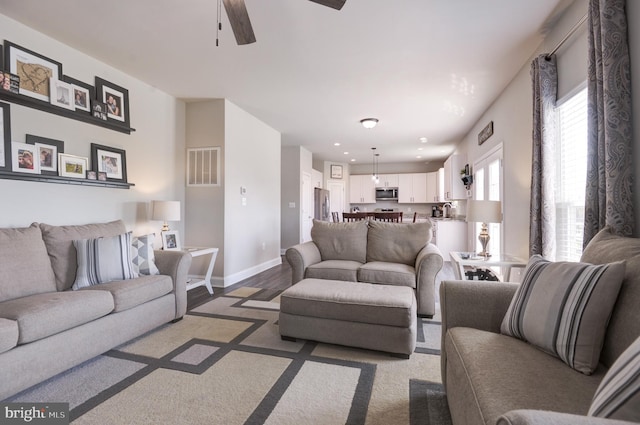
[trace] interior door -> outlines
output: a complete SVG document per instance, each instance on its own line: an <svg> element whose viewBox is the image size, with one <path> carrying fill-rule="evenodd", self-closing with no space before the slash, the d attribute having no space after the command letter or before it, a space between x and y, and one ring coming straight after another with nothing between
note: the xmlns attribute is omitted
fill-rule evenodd
<svg viewBox="0 0 640 425"><path fill-rule="evenodd" d="M303 171L302 176L302 184L301 191L302 205L300 221L301 225L300 242L311 241L311 234L312 221L314 213L314 191L311 174Z"/></svg>

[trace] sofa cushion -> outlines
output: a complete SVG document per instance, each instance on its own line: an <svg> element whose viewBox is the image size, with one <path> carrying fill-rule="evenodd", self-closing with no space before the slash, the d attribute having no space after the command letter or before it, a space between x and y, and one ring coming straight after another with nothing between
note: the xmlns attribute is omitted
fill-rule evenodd
<svg viewBox="0 0 640 425"><path fill-rule="evenodd" d="M414 267L405 264L384 262L377 261L364 264L358 271L358 281L361 282L399 286L407 286L415 289L416 285L416 279Z"/></svg>
<svg viewBox="0 0 640 425"><path fill-rule="evenodd" d="M431 222L409 223L411 224L399 223L387 223L373 220L369 222L369 231L367 237L367 249L366 262L374 262L378 261L383 262L400 263L412 266L415 266L416 259L420 251L431 241L432 235L432 227Z"/></svg>
<svg viewBox="0 0 640 425"><path fill-rule="evenodd" d="M609 368L620 355L634 340L640 336L640 320L638 320L638 307L640 303L640 238L623 237L613 234L611 228L607 227L594 236L583 252L581 261L596 264L610 263L615 261L626 260L626 267L625 276L607 330L601 356L601 362Z"/></svg>
<svg viewBox="0 0 640 425"><path fill-rule="evenodd" d="M0 273L0 301L8 300L38 293L56 291L55 279L45 245L43 241L41 232L37 224L32 224L29 228L10 228L0 229L0 257L2 261Z"/></svg>
<svg viewBox="0 0 640 425"><path fill-rule="evenodd" d="M362 263L366 262L367 238L367 225L366 221L334 223L313 220L313 226L311 230L311 236L313 241L317 246L323 261L330 260L345 260L356 261Z"/></svg>
<svg viewBox="0 0 640 425"><path fill-rule="evenodd" d="M155 234L148 234L148 235L133 237L131 242L132 248L132 262L134 267L134 271L138 274L147 275L158 275L160 273L155 263L155 257L154 248Z"/></svg>
<svg viewBox="0 0 640 425"><path fill-rule="evenodd" d="M589 416L615 419L636 422L640 422L640 337L631 346L624 351L609 370L601 382L595 394L589 410Z"/></svg>
<svg viewBox="0 0 640 425"><path fill-rule="evenodd" d="M458 327L449 330L445 336L443 349L447 352L447 393L456 393L456 397L449 397L451 412L460 423L480 423L493 424L502 414L515 409L531 409L548 410L583 415L587 413L593 395L606 370L600 366L591 376L576 372L556 357L551 356L523 341L505 335L464 327Z"/></svg>
<svg viewBox="0 0 640 425"><path fill-rule="evenodd" d="M135 279L115 281L87 287L83 290L102 290L110 292L113 297L114 303L114 312L120 312L137 306L146 302L160 297L171 292L173 288L172 280L170 276L162 275L156 275L152 276L141 276Z"/></svg>
<svg viewBox="0 0 640 425"><path fill-rule="evenodd" d="M73 240L89 239L91 238L115 236L126 232L125 224L120 220L111 222L80 225L54 226L42 223L39 228L42 230L42 237L46 245L55 277L57 289L59 291L70 289L74 282L77 269L77 256L75 247L73 245Z"/></svg>
<svg viewBox="0 0 640 425"><path fill-rule="evenodd" d="M590 374L597 367L607 324L624 275L625 267L623 261L604 265L569 262L550 262L535 254L529 261L521 284L515 294L502 323L501 332L529 342L548 353L558 357L571 367L585 374Z"/></svg>
<svg viewBox="0 0 640 425"><path fill-rule="evenodd" d="M305 270L305 278L311 278L335 280L346 281L357 281L357 276L358 270L362 265L362 263L356 261L342 260L329 260L311 265Z"/></svg>
<svg viewBox="0 0 640 425"><path fill-rule="evenodd" d="M131 231L117 236L107 237L101 237L93 239L74 240L73 244L76 249L78 269L72 289L76 290L82 288L116 280L134 279L138 276L133 269L131 250Z"/></svg>
<svg viewBox="0 0 640 425"><path fill-rule="evenodd" d="M7 301L0 303L0 317L17 321L19 330L19 344L29 343L89 322L108 314L113 310L114 306L113 298L108 291L66 291L37 294Z"/></svg>
<svg viewBox="0 0 640 425"><path fill-rule="evenodd" d="M0 318L0 353L7 351L16 346L18 342L19 331L17 322L14 320Z"/></svg>

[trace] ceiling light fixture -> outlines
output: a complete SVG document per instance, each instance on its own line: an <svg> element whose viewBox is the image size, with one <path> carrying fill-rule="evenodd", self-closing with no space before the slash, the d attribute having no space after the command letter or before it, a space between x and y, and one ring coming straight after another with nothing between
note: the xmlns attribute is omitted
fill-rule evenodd
<svg viewBox="0 0 640 425"><path fill-rule="evenodd" d="M427 141L428 141L426 137L420 137L420 139L419 139L421 143L427 143Z"/></svg>
<svg viewBox="0 0 640 425"><path fill-rule="evenodd" d="M371 177L374 182L376 182L380 179L378 179L377 170L377 158L378 154L376 152L376 148L372 146L372 175Z"/></svg>
<svg viewBox="0 0 640 425"><path fill-rule="evenodd" d="M360 120L360 122L363 126L364 127L368 129L374 128L377 124L379 120L375 118L367 118Z"/></svg>

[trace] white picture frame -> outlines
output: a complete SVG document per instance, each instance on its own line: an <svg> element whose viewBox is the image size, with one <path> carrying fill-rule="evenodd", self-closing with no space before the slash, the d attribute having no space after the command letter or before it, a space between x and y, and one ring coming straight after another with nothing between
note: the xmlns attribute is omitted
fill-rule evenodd
<svg viewBox="0 0 640 425"><path fill-rule="evenodd" d="M176 251L181 250L180 236L178 231L161 231L162 244L163 250L172 251Z"/></svg>
<svg viewBox="0 0 640 425"><path fill-rule="evenodd" d="M71 110L76 110L73 102L73 89L71 84L58 80L54 80L53 77L50 81L50 104L66 109Z"/></svg>
<svg viewBox="0 0 640 425"><path fill-rule="evenodd" d="M12 171L23 173L38 174L40 173L38 148L34 145L18 142L12 142L11 147Z"/></svg>
<svg viewBox="0 0 640 425"><path fill-rule="evenodd" d="M58 156L59 161L58 165L59 175L63 177L68 177L72 178L85 179L86 177L86 172L88 168L88 158L63 153L59 153Z"/></svg>
<svg viewBox="0 0 640 425"><path fill-rule="evenodd" d="M73 99L72 103L75 110L80 110L88 112L92 111L90 102L91 100L91 96L89 90L85 88L75 84L71 84Z"/></svg>

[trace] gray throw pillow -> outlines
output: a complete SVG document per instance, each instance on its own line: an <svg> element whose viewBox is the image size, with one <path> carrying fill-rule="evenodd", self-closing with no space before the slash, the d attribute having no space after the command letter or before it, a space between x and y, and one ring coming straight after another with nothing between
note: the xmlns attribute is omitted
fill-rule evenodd
<svg viewBox="0 0 640 425"><path fill-rule="evenodd" d="M136 273L144 275L158 275L160 273L155 263L154 244L155 238L155 234L149 234L144 236L132 237L132 264Z"/></svg>
<svg viewBox="0 0 640 425"><path fill-rule="evenodd" d="M366 221L348 222L336 223L313 220L313 226L311 230L311 236L313 241L319 249L322 261L333 260L345 260L356 261L362 263L366 263L367 237L367 225Z"/></svg>
<svg viewBox="0 0 640 425"><path fill-rule="evenodd" d="M369 222L369 228L367 244L367 262L372 262L376 261L398 263L414 266L419 252L431 241L432 235L432 226L430 221L426 222L412 223L390 223L373 220Z"/></svg>
<svg viewBox="0 0 640 425"><path fill-rule="evenodd" d="M620 356L608 371L597 389L588 413L589 416L635 422L640 422L640 338L637 338Z"/></svg>
<svg viewBox="0 0 640 425"><path fill-rule="evenodd" d="M521 284L514 296L501 326L501 333L521 339L534 345L546 352L559 358L572 368L586 374L591 374L597 367L607 325L625 273L625 263L621 262L599 265L571 262L550 262L535 254L529 261Z"/></svg>

